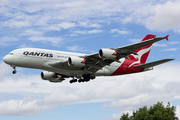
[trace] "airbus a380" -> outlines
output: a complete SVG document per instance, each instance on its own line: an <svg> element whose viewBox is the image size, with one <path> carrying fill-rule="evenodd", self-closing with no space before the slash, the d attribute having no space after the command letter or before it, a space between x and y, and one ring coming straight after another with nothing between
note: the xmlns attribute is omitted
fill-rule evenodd
<svg viewBox="0 0 180 120"><path fill-rule="evenodd" d="M164 39L168 40L168 35L164 37L157 37L157 39L155 35L148 34L141 42L129 45L123 47L104 49L100 49L98 53L91 54L87 55L88 54L83 54L67 52L58 51L42 49L32 48L25 48L17 49L11 52L2 59L7 64L11 65L13 68L13 74L17 73L16 72L16 66L21 67L39 69L46 70L43 72L41 72L41 77L43 80L47 80L51 82L61 82L67 78L71 77L70 83L79 82L86 82L96 78L96 76L111 76L128 74L141 72L145 71L152 70L154 66L173 60L174 59L165 59L152 62L146 63L147 58L149 54L153 43Z"/></svg>

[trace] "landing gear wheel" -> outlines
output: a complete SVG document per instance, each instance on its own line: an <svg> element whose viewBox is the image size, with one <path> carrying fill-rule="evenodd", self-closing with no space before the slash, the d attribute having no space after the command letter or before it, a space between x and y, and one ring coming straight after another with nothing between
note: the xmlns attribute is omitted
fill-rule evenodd
<svg viewBox="0 0 180 120"><path fill-rule="evenodd" d="M79 83L84 82L84 79L79 79L78 81Z"/></svg>
<svg viewBox="0 0 180 120"><path fill-rule="evenodd" d="M84 80L83 82L88 82L90 80L91 74L85 74L82 76Z"/></svg>
<svg viewBox="0 0 180 120"><path fill-rule="evenodd" d="M77 79L73 79L69 81L71 82L69 83L73 83L77 82Z"/></svg>
<svg viewBox="0 0 180 120"><path fill-rule="evenodd" d="M16 74L18 72L15 70L11 72L14 74Z"/></svg>

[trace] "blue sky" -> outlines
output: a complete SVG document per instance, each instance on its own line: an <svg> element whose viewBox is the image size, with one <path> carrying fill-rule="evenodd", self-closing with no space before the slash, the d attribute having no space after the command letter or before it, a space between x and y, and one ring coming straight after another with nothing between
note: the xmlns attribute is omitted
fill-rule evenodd
<svg viewBox="0 0 180 120"><path fill-rule="evenodd" d="M147 107L158 102L156 101L163 101L165 106L169 100L172 105L177 106L177 116L180 117L180 77L179 73L180 61L180 40L180 0L120 0L113 0L109 1L103 0L82 0L49 0L1 0L0 7L0 46L1 50L0 57L0 96L0 119L7 120L20 120L29 119L42 120L40 119L48 120L52 119L57 120L70 120L74 119L83 120L118 120L123 113L130 112L146 105ZM89 54L97 52L102 48L111 48L123 46L139 41L144 38L148 34L154 34L158 37L163 37L170 34L169 41L163 40L154 44L148 58L147 62L168 58L176 58L171 62L155 67L153 71L129 75L110 77L99 77L94 80L87 83L81 83L69 84L69 79L60 83L56 84L41 80L40 75L41 70L36 70L24 68L17 68L18 72L15 76L11 74L12 68L3 62L3 57L11 51L15 49L27 47L51 49L55 50L84 53Z"/></svg>

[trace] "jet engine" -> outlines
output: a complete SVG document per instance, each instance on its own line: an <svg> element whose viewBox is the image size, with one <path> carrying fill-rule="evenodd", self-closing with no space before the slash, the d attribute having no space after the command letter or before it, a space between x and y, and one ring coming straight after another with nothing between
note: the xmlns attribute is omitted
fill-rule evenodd
<svg viewBox="0 0 180 120"><path fill-rule="evenodd" d="M99 52L99 57L105 59L111 59L112 60L116 59L117 55L117 52L115 50L107 49L100 49Z"/></svg>
<svg viewBox="0 0 180 120"><path fill-rule="evenodd" d="M59 75L53 72L43 71L45 72L41 72L41 77L43 80L47 80L51 82L61 82L65 79L61 76L63 75Z"/></svg>
<svg viewBox="0 0 180 120"><path fill-rule="evenodd" d="M68 65L72 67L84 67L86 62L87 61L83 58L75 57L69 57L68 60Z"/></svg>

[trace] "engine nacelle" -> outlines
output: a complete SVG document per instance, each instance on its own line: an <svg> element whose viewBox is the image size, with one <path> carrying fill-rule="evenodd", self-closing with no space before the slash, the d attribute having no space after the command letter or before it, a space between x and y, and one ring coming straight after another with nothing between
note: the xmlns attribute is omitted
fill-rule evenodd
<svg viewBox="0 0 180 120"><path fill-rule="evenodd" d="M69 57L68 60L68 65L72 67L84 67L86 62L87 61L83 58L75 57Z"/></svg>
<svg viewBox="0 0 180 120"><path fill-rule="evenodd" d="M116 59L117 55L117 52L115 50L107 49L100 49L99 52L99 57L105 59L111 59L112 60Z"/></svg>
<svg viewBox="0 0 180 120"><path fill-rule="evenodd" d="M51 82L61 82L65 79L61 76L63 75L57 75L57 74L53 72L43 71L45 72L41 72L41 77L43 80L47 80Z"/></svg>

